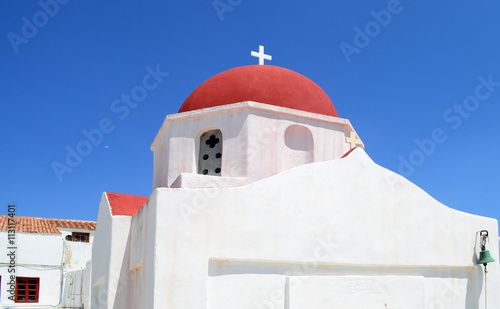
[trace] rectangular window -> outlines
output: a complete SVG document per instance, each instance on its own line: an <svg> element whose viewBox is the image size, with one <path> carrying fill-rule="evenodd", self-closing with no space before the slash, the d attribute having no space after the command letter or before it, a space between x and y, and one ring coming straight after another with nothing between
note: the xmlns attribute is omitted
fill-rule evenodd
<svg viewBox="0 0 500 309"><path fill-rule="evenodd" d="M15 303L34 303L38 302L39 294L39 278L17 277L16 280Z"/></svg>
<svg viewBox="0 0 500 309"><path fill-rule="evenodd" d="M71 238L72 241L81 242L89 242L89 239L90 233L85 233L73 232Z"/></svg>

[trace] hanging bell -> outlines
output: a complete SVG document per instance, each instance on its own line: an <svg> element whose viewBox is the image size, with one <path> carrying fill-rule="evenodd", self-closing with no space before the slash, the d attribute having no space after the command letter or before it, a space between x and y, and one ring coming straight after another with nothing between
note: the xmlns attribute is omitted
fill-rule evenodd
<svg viewBox="0 0 500 309"><path fill-rule="evenodd" d="M480 252L480 257L478 263L479 264L486 264L495 262L496 261L492 258L490 253L489 250L484 250Z"/></svg>
<svg viewBox="0 0 500 309"><path fill-rule="evenodd" d="M478 264L483 264L485 267L488 263L492 263L496 261L491 257L490 251L486 250L486 243L488 239L489 234L487 230L483 230L480 232L481 244L481 250L479 259Z"/></svg>

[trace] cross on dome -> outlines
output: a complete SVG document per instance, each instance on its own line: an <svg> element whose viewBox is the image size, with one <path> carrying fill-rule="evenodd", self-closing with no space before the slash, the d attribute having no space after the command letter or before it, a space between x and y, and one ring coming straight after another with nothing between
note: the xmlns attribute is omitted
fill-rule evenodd
<svg viewBox="0 0 500 309"><path fill-rule="evenodd" d="M259 52L251 51L251 56L259 58L259 65L264 65L264 60L268 60L270 61L272 60L272 56L264 54L264 46L260 45L259 46Z"/></svg>
<svg viewBox="0 0 500 309"><path fill-rule="evenodd" d="M364 148L362 143L357 134L353 131L350 132L350 137L346 137L345 140L347 144L348 142L351 146L351 150L352 149L358 146L358 145Z"/></svg>

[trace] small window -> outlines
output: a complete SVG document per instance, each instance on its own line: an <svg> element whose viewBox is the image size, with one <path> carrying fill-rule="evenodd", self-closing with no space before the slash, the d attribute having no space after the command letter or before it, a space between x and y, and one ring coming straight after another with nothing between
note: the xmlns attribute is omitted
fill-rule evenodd
<svg viewBox="0 0 500 309"><path fill-rule="evenodd" d="M37 303L39 296L39 278L17 277L16 279L15 302L18 303Z"/></svg>
<svg viewBox="0 0 500 309"><path fill-rule="evenodd" d="M198 174L217 176L220 176L222 171L222 157L223 143L222 134L220 130L211 130L204 133L200 136L200 148L198 163Z"/></svg>
<svg viewBox="0 0 500 309"><path fill-rule="evenodd" d="M87 242L88 244L90 235L89 233L85 233L73 232L72 235L68 235L66 236L66 240L78 242Z"/></svg>

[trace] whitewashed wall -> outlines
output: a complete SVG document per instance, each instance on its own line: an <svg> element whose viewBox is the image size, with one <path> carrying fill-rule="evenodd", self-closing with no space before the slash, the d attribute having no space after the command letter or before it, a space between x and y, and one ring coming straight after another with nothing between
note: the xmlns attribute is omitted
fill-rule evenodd
<svg viewBox="0 0 500 309"><path fill-rule="evenodd" d="M17 256L15 275L19 277L38 277L40 285L38 305L57 305L60 300L60 284L62 277L62 266L63 242L60 235L56 234L46 234L16 233ZM0 249L0 259L1 293L0 305L4 307L13 306L23 306L8 299L8 279L11 274L5 264L10 262L7 256L7 232L0 232L0 243L2 246Z"/></svg>
<svg viewBox="0 0 500 309"><path fill-rule="evenodd" d="M323 308L338 305L341 298L348 306L373 307L426 308L476 308L484 303L483 273L481 266L475 265L478 251L476 232L487 228L492 235L498 235L498 221L456 211L441 204L404 178L373 163L361 148L345 159L304 165L244 187L203 190L158 188L150 202L149 216L140 226L156 222L156 242L145 251L154 255L154 267L144 259L142 285L154 278L154 305L144 306L150 308L221 308L222 304L230 308L280 308L286 302L293 308ZM489 304L491 308L500 307L499 263L489 265ZM491 241L489 250L498 258L498 244ZM205 196L205 205L193 203L198 194Z"/></svg>
<svg viewBox="0 0 500 309"><path fill-rule="evenodd" d="M67 235L72 235L73 232L85 233L89 233L89 243L93 243L94 233L94 231L86 229L68 228L66 228L58 227L58 229L61 233L63 239L65 239Z"/></svg>
<svg viewBox="0 0 500 309"><path fill-rule="evenodd" d="M108 282L110 270L111 256L112 231L111 210L105 193L103 193L100 202L96 229L94 233L94 239L92 251L92 265L91 288L91 296L92 298L91 309L107 308L114 308L111 306L107 307L108 297L107 293L108 289Z"/></svg>
<svg viewBox="0 0 500 309"><path fill-rule="evenodd" d="M92 258L92 248L94 236L94 231L83 229L58 228L61 233L61 238L64 239L69 235L72 235L73 232L85 233L89 233L89 242L87 243L83 242L65 241L64 253L65 255L64 261L64 265L65 273L69 272L78 271L87 268ZM86 287L90 285L90 280L85 282Z"/></svg>
<svg viewBox="0 0 500 309"><path fill-rule="evenodd" d="M128 273L121 270L124 266L127 270L129 265L124 262L129 260L129 250L127 250L129 239L130 226L132 218L129 216L112 216L106 193L103 193L99 207L98 222L94 236L94 240L92 254L92 279L91 294L92 300L91 309L108 308L121 308L116 303L127 299L126 290L122 276L128 277ZM121 293L118 297L117 292Z"/></svg>
<svg viewBox="0 0 500 309"><path fill-rule="evenodd" d="M249 183L271 176L296 165L294 151L286 141L286 131L291 126L300 127L310 132L312 138L311 161L316 162L338 159L351 148L345 139L353 129L349 120L253 102L243 102L234 104L199 110L167 116L151 148L154 152L154 181L153 188L162 187L196 187L235 186ZM223 136L222 177L207 177L203 175L197 175L197 167L199 148L199 138L202 133L216 128L221 130Z"/></svg>
<svg viewBox="0 0 500 309"><path fill-rule="evenodd" d="M87 270L81 269L79 270L72 271L64 273L63 290L61 306L63 308L81 308L85 296L84 293L84 286L87 284L84 280L85 276L84 272ZM87 282L90 283L90 281Z"/></svg>
<svg viewBox="0 0 500 309"><path fill-rule="evenodd" d="M85 268L88 261L90 261L92 257L92 243L65 241L65 270L70 271L79 270Z"/></svg>
<svg viewBox="0 0 500 309"><path fill-rule="evenodd" d="M167 116L151 148L154 152L154 190L149 200L134 217L111 216L108 199L103 195L94 242L92 308L209 308L282 308L307 309L339 307L366 308L480 308L484 302L484 274L481 266L476 265L479 252L477 232L486 228L493 235L498 235L498 221L456 211L443 205L404 178L373 163L362 149L357 149L344 159L339 158L351 148L344 138L353 130L348 120L318 115L250 102ZM204 131L219 128L224 137L222 177L197 175L198 138ZM499 262L489 265L489 307L500 307L500 279ZM488 249L498 258L498 244L493 241ZM290 127L298 134L288 136ZM301 144L310 134L312 141Z"/></svg>

